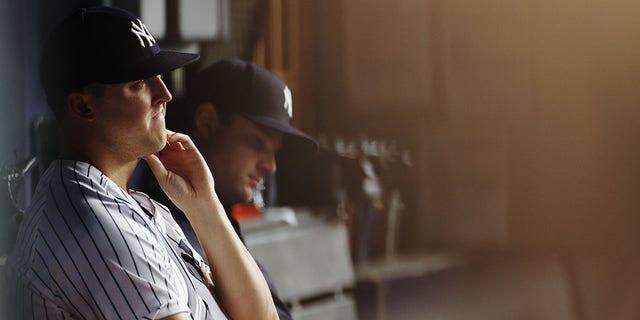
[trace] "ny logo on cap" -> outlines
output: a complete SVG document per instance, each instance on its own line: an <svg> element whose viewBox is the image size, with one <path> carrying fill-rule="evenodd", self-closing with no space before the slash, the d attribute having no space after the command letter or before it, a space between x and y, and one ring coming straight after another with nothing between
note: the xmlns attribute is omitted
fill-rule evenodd
<svg viewBox="0 0 640 320"><path fill-rule="evenodd" d="M137 19L137 20L139 24L138 26L134 21L131 21L132 26L131 30L134 35L136 35L142 47L146 47L145 43L143 39L143 38L147 40L149 46L151 47L156 42L155 40L141 20Z"/></svg>
<svg viewBox="0 0 640 320"><path fill-rule="evenodd" d="M292 95L288 86L285 86L284 91L284 95L285 99L283 108L288 112L289 118L292 118Z"/></svg>

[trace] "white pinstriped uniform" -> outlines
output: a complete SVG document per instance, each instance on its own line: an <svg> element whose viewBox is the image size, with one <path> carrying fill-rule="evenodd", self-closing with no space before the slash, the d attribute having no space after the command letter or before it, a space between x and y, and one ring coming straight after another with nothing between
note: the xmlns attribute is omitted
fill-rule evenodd
<svg viewBox="0 0 640 320"><path fill-rule="evenodd" d="M185 311L191 312L192 319L227 319L203 282L193 262L202 263L202 259L192 250L182 232L166 208L138 192L126 193L96 168L86 163L72 160L55 160L41 178L32 202L20 226L14 251L8 261L9 292L15 293L16 319L157 319ZM153 216L148 216L142 207Z"/></svg>

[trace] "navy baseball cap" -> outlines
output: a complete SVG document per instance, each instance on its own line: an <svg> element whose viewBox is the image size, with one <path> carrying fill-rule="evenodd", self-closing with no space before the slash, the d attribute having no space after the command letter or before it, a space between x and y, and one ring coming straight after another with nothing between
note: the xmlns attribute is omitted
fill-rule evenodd
<svg viewBox="0 0 640 320"><path fill-rule="evenodd" d="M156 41L142 22L134 15L127 11L111 7L92 7L77 10L53 29L42 49L40 76L49 104L53 106L63 100L68 93L81 88L91 83L100 83L113 84L143 79L165 73L193 62L199 58L198 54L164 51L160 49Z"/></svg>
<svg viewBox="0 0 640 320"><path fill-rule="evenodd" d="M194 106L206 101L211 102L219 108L226 109L231 113L238 114L256 123L281 132L285 134L285 139L290 138L305 142L306 146L311 146L317 151L319 146L313 138L290 124L293 113L293 104L291 92L283 80L271 72L253 63L235 58L225 58L198 73L193 82L193 90Z"/></svg>

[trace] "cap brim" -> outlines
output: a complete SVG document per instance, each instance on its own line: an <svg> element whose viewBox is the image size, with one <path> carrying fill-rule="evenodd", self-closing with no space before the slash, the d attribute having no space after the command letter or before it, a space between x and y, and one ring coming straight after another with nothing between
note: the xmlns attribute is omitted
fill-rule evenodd
<svg viewBox="0 0 640 320"><path fill-rule="evenodd" d="M157 75L164 74L176 69L187 65L198 60L200 58L199 54L170 51L163 50L159 52L151 58L139 63L132 67L122 71L120 76L116 78L105 79L104 83L118 83L143 79Z"/></svg>
<svg viewBox="0 0 640 320"><path fill-rule="evenodd" d="M289 141L293 142L295 141L302 142L303 145L311 149L317 153L319 149L319 146L316 140L305 133L287 124L283 124L283 123L272 118L253 115L243 114L243 116L252 121L262 125L269 128L274 129L283 133L291 138L296 138L294 139L285 139L285 144Z"/></svg>

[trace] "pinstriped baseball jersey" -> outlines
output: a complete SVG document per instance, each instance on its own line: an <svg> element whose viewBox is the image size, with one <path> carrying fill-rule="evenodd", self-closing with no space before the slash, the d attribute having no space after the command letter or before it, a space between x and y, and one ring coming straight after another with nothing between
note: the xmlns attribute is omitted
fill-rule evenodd
<svg viewBox="0 0 640 320"><path fill-rule="evenodd" d="M190 312L193 319L227 319L204 283L200 271L204 260L191 247L166 208L139 192L126 193L95 167L83 162L68 160L57 160L52 163L41 179L32 202L20 226L14 250L8 261L9 292L15 292L16 319L157 319L181 312Z"/></svg>

